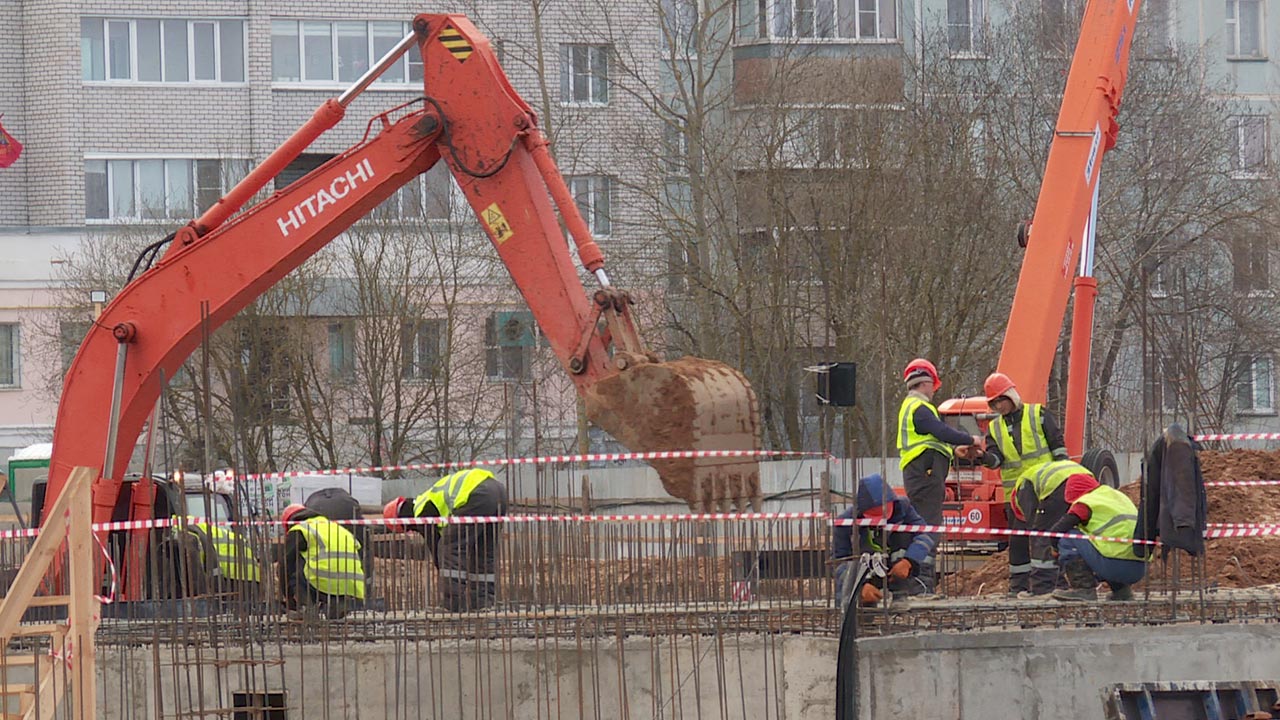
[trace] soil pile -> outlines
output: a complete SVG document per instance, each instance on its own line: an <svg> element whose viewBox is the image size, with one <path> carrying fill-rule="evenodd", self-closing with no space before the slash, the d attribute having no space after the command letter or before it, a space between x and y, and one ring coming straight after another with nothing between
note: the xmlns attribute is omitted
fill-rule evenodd
<svg viewBox="0 0 1280 720"><path fill-rule="evenodd" d="M1241 588L1280 583L1280 536L1253 538L1208 539L1206 569L1210 586ZM1207 487L1208 523L1280 523L1280 485L1251 487ZM1228 452L1202 451L1199 456L1206 482L1254 480L1280 480L1280 451L1234 450ZM1007 552L994 555L979 567L962 571L946 578L946 591L952 596L1003 595L1007 592ZM1136 501L1139 493L1139 483L1132 483L1120 489ZM1151 565L1151 577L1158 577L1164 572L1160 562ZM1188 562L1182 561L1182 575L1187 578Z"/></svg>

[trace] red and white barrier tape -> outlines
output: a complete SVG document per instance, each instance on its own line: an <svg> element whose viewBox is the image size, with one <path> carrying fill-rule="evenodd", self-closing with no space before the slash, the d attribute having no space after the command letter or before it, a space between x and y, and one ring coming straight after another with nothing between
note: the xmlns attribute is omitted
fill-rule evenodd
<svg viewBox="0 0 1280 720"><path fill-rule="evenodd" d="M1261 433L1223 433L1192 435L1192 439L1198 441L1219 441L1242 440L1280 440L1280 433L1268 432Z"/></svg>
<svg viewBox="0 0 1280 720"><path fill-rule="evenodd" d="M398 471L434 470L486 466L504 466L591 462L610 462L638 460L702 458L767 457L773 456L788 457L830 457L834 462L839 460L828 453L815 452L761 450L687 450L683 451L666 451L565 455L559 455L434 463L374 466L264 473L252 473L240 476L244 479L280 479L314 475L338 475Z"/></svg>
<svg viewBox="0 0 1280 720"><path fill-rule="evenodd" d="M1207 487L1240 487L1269 486L1280 485L1280 480L1241 480L1237 481L1210 481L1203 483Z"/></svg>

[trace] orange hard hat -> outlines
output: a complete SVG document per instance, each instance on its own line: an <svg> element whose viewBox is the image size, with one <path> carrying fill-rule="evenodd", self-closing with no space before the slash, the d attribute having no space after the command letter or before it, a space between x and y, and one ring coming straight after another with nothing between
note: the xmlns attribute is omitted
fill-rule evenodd
<svg viewBox="0 0 1280 720"><path fill-rule="evenodd" d="M307 509L305 505L294 503L284 508L280 516L281 522L287 525L298 512Z"/></svg>
<svg viewBox="0 0 1280 720"><path fill-rule="evenodd" d="M399 519L399 515L402 505L405 501L405 497L398 497L385 504L383 511L383 518L387 520L394 520ZM388 523L387 527L393 530L402 532L408 529L403 523Z"/></svg>
<svg viewBox="0 0 1280 720"><path fill-rule="evenodd" d="M999 372L993 372L986 379L984 383L984 392L989 403L994 401L1000 397L1005 396L1011 391L1016 389L1014 382L1006 374Z"/></svg>
<svg viewBox="0 0 1280 720"><path fill-rule="evenodd" d="M909 362L903 370L903 378L909 388L915 385L919 379L926 376L932 380L933 390L937 391L941 385L939 375L934 365L929 360L921 358L916 358Z"/></svg>

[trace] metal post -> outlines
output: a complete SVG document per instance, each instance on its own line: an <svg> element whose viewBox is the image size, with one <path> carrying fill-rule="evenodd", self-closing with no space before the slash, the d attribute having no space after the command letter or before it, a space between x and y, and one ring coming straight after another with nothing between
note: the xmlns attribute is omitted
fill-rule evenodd
<svg viewBox="0 0 1280 720"><path fill-rule="evenodd" d="M379 77L405 54L410 47L416 44L417 33L411 32L389 51L373 66L359 78L338 97L337 102L345 107L372 84Z"/></svg>
<svg viewBox="0 0 1280 720"><path fill-rule="evenodd" d="M113 477L123 389L123 380L125 371L127 352L127 343L122 340L118 344L110 411L108 428L107 445L103 469L103 477Z"/></svg>

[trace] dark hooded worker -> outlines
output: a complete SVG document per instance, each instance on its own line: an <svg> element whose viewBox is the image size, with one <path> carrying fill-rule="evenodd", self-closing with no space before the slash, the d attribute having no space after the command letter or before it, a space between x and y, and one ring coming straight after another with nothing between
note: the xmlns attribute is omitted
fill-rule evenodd
<svg viewBox="0 0 1280 720"><path fill-rule="evenodd" d="M888 589L896 598L934 593L936 578L933 559L935 545L934 536L928 533L899 531L890 532L882 545L882 529L872 526L857 527L859 535L859 547L865 551L885 553L888 557ZM840 513L839 519L867 519L905 525L926 525L925 521L907 498L899 496L884 482L879 474L872 474L859 481L855 504ZM833 528L832 551L833 560L854 560L852 525L837 525ZM874 605L883 598L883 580L876 577L863 586L860 599L864 605ZM845 573L852 571L854 563L844 562L836 569L836 587L840 588Z"/></svg>

